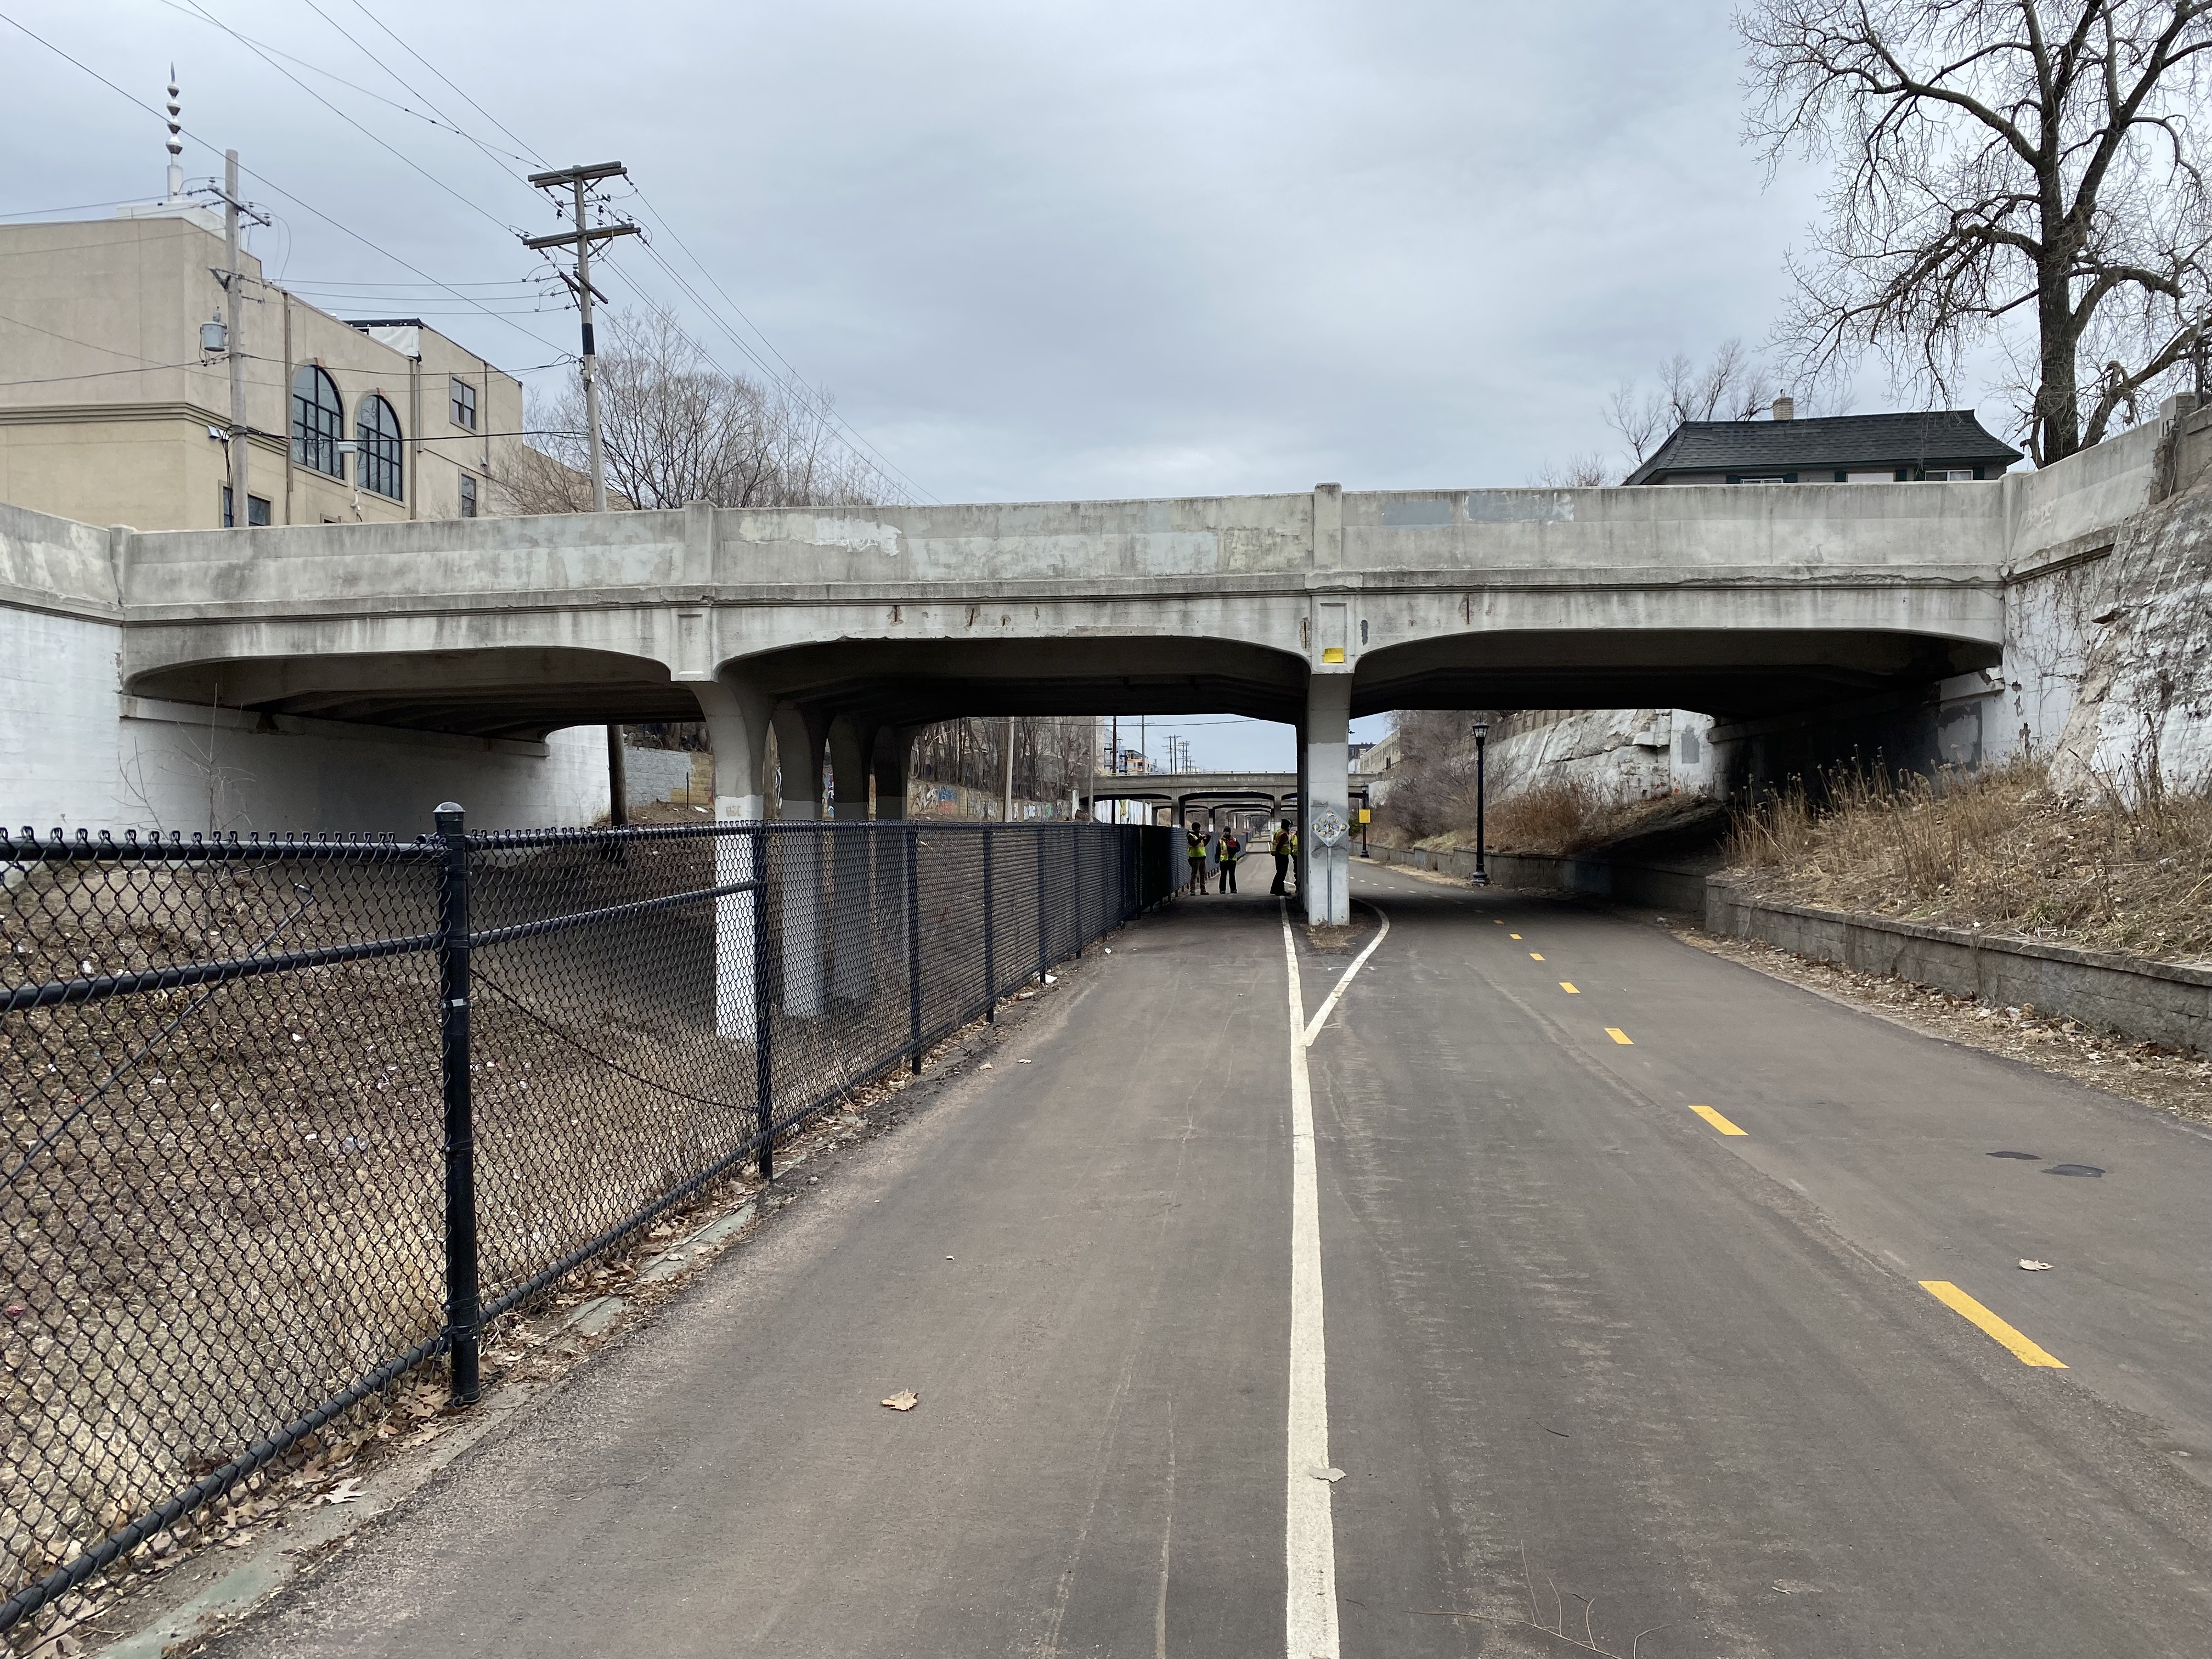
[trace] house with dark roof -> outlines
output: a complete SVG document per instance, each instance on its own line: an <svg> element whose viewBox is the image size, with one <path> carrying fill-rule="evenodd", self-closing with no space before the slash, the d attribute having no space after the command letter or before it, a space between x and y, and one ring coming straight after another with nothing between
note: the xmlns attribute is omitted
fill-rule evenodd
<svg viewBox="0 0 2212 1659"><path fill-rule="evenodd" d="M1787 483L1934 481L1994 478L2020 459L2022 453L1983 429L1972 410L1948 410L1794 419L1790 398L1777 398L1771 421L1685 422L1623 482L1626 484Z"/></svg>

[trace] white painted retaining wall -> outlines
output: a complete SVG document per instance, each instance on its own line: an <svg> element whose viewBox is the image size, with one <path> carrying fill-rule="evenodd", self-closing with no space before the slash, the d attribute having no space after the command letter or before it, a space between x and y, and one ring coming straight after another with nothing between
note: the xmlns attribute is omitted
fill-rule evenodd
<svg viewBox="0 0 2212 1659"><path fill-rule="evenodd" d="M0 505L0 823L46 831L130 828L267 834L315 830L425 832L441 800L459 800L475 826L498 828L588 823L609 810L604 727L556 732L544 743L479 739L287 717L266 720L232 711L124 697L119 685L120 613L109 532Z"/></svg>

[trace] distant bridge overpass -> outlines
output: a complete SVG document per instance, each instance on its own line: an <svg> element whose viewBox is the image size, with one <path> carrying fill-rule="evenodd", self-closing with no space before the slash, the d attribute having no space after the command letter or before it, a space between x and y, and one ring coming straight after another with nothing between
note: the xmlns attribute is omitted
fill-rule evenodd
<svg viewBox="0 0 2212 1659"><path fill-rule="evenodd" d="M1266 811L1272 817L1294 814L1299 798L1299 779L1296 773L1182 771L1126 774L1099 773L1093 781L1092 799L1137 801L1171 809L1174 822L1185 823L1194 811L1240 809ZM1347 799L1354 806L1365 805L1368 799L1367 781L1356 773L1347 778Z"/></svg>
<svg viewBox="0 0 2212 1659"><path fill-rule="evenodd" d="M773 727L786 814L866 813L866 799L824 799L824 751L840 778L876 777L878 799L904 799L905 732L953 715L1234 713L1297 725L1306 789L1305 811L1348 807L1347 720L1410 708L1678 706L1753 725L1899 693L1999 665L2011 574L2087 547L2145 501L2153 428L2048 469L1989 483L1342 492L1145 501L825 509L714 509L149 533L94 529L8 509L0 530L0 604L110 629L122 695L141 703L465 742L529 744L574 725L704 718L712 731L718 816L759 816ZM1341 851L1305 886L1317 918L1344 915Z"/></svg>

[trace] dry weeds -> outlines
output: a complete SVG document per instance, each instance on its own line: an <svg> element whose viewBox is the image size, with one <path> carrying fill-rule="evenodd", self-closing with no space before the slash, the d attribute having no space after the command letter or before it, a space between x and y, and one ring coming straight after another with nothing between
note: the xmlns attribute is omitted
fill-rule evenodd
<svg viewBox="0 0 2212 1659"><path fill-rule="evenodd" d="M2041 763L2024 762L1975 774L1947 773L1936 778L1846 770L1830 778L1826 801L1816 804L1801 787L1738 817L1729 850L1730 872L1761 897L2020 935L2178 962L2212 956L2212 799L2167 789L2154 772L2077 801L2051 790Z"/></svg>

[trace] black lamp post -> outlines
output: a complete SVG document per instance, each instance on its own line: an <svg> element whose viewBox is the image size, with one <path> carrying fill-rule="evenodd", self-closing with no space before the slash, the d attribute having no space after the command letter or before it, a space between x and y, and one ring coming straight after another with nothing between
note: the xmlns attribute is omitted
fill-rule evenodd
<svg viewBox="0 0 2212 1659"><path fill-rule="evenodd" d="M1478 720L1471 726L1477 750L1476 807L1477 817L1476 869L1474 878L1475 884L1487 884L1485 825L1487 720Z"/></svg>

